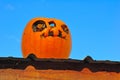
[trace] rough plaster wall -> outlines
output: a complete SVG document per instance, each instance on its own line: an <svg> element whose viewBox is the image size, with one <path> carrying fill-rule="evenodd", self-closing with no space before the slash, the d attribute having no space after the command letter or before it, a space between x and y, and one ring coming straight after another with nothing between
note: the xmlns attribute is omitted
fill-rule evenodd
<svg viewBox="0 0 120 80"><path fill-rule="evenodd" d="M0 69L0 80L120 80L120 73L112 72L91 72L89 69L85 68L81 71L64 70L39 70L33 69L35 68L30 66L24 70L20 70L8 69Z"/></svg>

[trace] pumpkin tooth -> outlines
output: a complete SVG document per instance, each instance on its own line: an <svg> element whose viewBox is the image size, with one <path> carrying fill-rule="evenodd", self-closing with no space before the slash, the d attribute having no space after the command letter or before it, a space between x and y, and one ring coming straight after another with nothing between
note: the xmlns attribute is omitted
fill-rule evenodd
<svg viewBox="0 0 120 80"><path fill-rule="evenodd" d="M53 31L49 31L48 34L48 36L54 36L54 35Z"/></svg>
<svg viewBox="0 0 120 80"><path fill-rule="evenodd" d="M66 39L66 36L63 36L65 37L61 37L64 39Z"/></svg>
<svg viewBox="0 0 120 80"><path fill-rule="evenodd" d="M62 38L62 33L59 29L59 32L58 37Z"/></svg>
<svg viewBox="0 0 120 80"><path fill-rule="evenodd" d="M45 38L44 32L42 35L40 35L41 38Z"/></svg>
<svg viewBox="0 0 120 80"><path fill-rule="evenodd" d="M61 31L59 30L58 38L59 37L65 39L66 39L66 36L63 36Z"/></svg>

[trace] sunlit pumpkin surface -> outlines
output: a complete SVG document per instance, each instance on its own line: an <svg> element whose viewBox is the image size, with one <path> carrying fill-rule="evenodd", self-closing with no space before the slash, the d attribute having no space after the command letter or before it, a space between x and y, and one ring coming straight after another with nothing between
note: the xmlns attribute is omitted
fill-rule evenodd
<svg viewBox="0 0 120 80"><path fill-rule="evenodd" d="M39 58L68 58L70 54L71 48L71 36L70 31L65 23L60 20L49 18L35 18L31 20L30 20L26 26L23 33L22 40L22 49L23 57L27 57L28 55L32 53L36 55Z"/></svg>

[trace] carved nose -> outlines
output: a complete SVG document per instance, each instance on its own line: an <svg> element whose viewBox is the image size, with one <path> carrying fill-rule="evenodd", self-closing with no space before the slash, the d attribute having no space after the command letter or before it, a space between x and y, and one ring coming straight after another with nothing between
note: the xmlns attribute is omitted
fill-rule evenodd
<svg viewBox="0 0 120 80"><path fill-rule="evenodd" d="M54 36L54 35L53 31L49 31L48 34L48 36Z"/></svg>

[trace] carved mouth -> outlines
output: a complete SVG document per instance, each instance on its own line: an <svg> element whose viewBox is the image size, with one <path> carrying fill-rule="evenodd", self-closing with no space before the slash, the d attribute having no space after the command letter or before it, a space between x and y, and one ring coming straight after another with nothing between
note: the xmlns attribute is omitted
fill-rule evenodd
<svg viewBox="0 0 120 80"><path fill-rule="evenodd" d="M61 33L60 29L58 35L55 36L53 32L54 31L50 31L48 32L48 36L45 36L44 32L42 35L40 35L41 38L45 38L50 36L54 37L58 37L64 39L66 39L66 36L62 36L62 31Z"/></svg>

